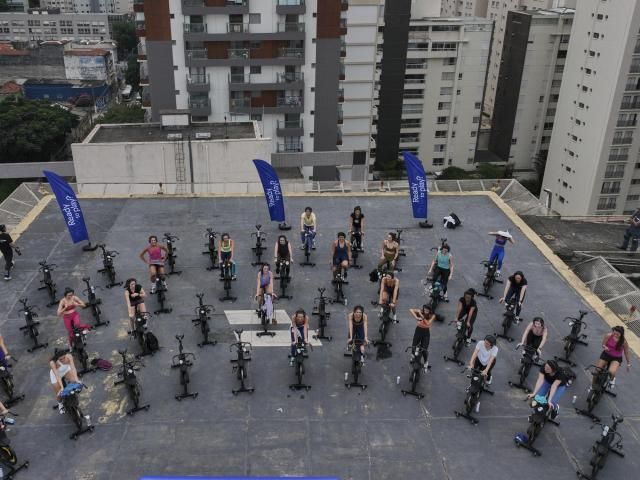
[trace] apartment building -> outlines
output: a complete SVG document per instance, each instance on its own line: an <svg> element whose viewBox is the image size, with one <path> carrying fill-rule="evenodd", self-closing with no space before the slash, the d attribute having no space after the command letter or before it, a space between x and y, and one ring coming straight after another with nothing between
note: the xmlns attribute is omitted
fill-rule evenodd
<svg viewBox="0 0 640 480"><path fill-rule="evenodd" d="M638 118L640 110L640 3L635 0L580 0L575 15L543 183L541 198L554 210L564 215L619 214L630 212L640 204L640 176Z"/></svg>
<svg viewBox="0 0 640 480"><path fill-rule="evenodd" d="M489 0L442 0L440 16L445 17L453 17L457 16L468 17L486 17Z"/></svg>
<svg viewBox="0 0 640 480"><path fill-rule="evenodd" d="M509 163L520 175L535 171L536 162L546 162L562 80L574 13L572 9L553 9L555 10L510 11L507 16L501 65L499 72L492 125L489 141L489 150L502 160Z"/></svg>
<svg viewBox="0 0 640 480"><path fill-rule="evenodd" d="M127 14L133 12L133 0L40 0L40 8L52 9L59 8L61 13L106 13Z"/></svg>
<svg viewBox="0 0 640 480"><path fill-rule="evenodd" d="M258 121L264 136L273 138L273 152L297 152L361 150L365 159L370 147L377 36L380 0L160 0L142 0L134 3L138 35L140 39L139 51L143 104L156 120L165 109L190 109L193 122Z"/></svg>
<svg viewBox="0 0 640 480"><path fill-rule="evenodd" d="M120 15L98 14L73 14L53 13L56 11L40 10L30 10L29 13L0 13L0 41L20 41L24 42L60 40L79 41L87 40L92 41L101 41L110 40L112 35L111 24L125 19Z"/></svg>
<svg viewBox="0 0 640 480"><path fill-rule="evenodd" d="M28 8L28 0L6 0L7 8L8 6L9 11L21 12L25 12Z"/></svg>
<svg viewBox="0 0 640 480"><path fill-rule="evenodd" d="M468 168L474 161L492 32L492 22L484 18L464 17L442 18L415 18L411 16L411 3L400 0L387 4L385 13L384 40L382 51L376 146L372 153L379 169L391 166L397 161L399 151L406 150L418 154L427 170L436 171L451 166Z"/></svg>

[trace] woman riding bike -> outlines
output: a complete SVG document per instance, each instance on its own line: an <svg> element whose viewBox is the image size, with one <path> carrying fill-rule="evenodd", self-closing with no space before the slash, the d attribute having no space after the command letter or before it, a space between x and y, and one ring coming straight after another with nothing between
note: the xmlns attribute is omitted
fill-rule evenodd
<svg viewBox="0 0 640 480"><path fill-rule="evenodd" d="M490 263L497 262L497 266L496 275L500 276L505 253L505 246L507 242L514 243L513 239L511 235L508 231L500 231L496 232L489 232L488 234L495 237L495 242L488 261Z"/></svg>
<svg viewBox="0 0 640 480"><path fill-rule="evenodd" d="M60 395L64 387L63 384L63 378L67 384L72 383L80 383L72 355L68 351L64 350L55 349L54 354L49 361L50 373L50 382L53 389L58 406L59 413L61 414L65 413Z"/></svg>
<svg viewBox="0 0 640 480"><path fill-rule="evenodd" d="M486 382L489 386L492 382L492 371L496 362L498 351L496 344L496 338L491 335L487 335L483 342L478 342L470 359L468 368L480 370L486 378Z"/></svg>
<svg viewBox="0 0 640 480"><path fill-rule="evenodd" d="M409 311L416 320L417 322L412 341L412 347L420 346L423 349L422 354L425 364L425 370L427 367L426 363L428 358L428 349L430 341L430 329L433 323L436 318L436 314L431 309L428 305L423 305L421 309L410 309Z"/></svg>
<svg viewBox="0 0 640 480"><path fill-rule="evenodd" d="M272 324L276 324L275 318L273 318L273 305L270 299L277 296L273 292L273 276L268 263L263 263L257 275L257 279L255 299L258 301L258 310L260 311L265 301L265 293L272 297L266 296L266 308L267 318L271 320Z"/></svg>
<svg viewBox="0 0 640 480"><path fill-rule="evenodd" d="M86 304L74 294L74 290L68 287L64 290L64 296L60 301L57 311L57 315L63 318L64 324L69 336L69 342L72 347L74 339L73 327L88 329L92 328L88 325L81 323L79 313L77 312L76 307L86 308Z"/></svg>
<svg viewBox="0 0 640 480"><path fill-rule="evenodd" d="M308 339L309 317L303 309L298 309L295 313L292 319L292 323L290 329L291 337L290 366L293 366L296 349L296 343L299 336L305 343L308 343Z"/></svg>
<svg viewBox="0 0 640 480"><path fill-rule="evenodd" d="M346 240L346 236L344 232L339 232L337 235L337 239L332 244L331 252L332 256L332 269L334 280L340 273L341 268L344 272L344 279L346 279L348 270L352 257L351 246Z"/></svg>
<svg viewBox="0 0 640 480"><path fill-rule="evenodd" d="M236 265L233 259L234 255L234 240L231 239L229 233L222 233L219 241L218 250L218 259L221 266L228 261L231 262L231 271L232 279L236 279Z"/></svg>
<svg viewBox="0 0 640 480"><path fill-rule="evenodd" d="M395 268L400 251L400 246L396 239L396 233L390 232L387 236L382 245L381 252L381 256L377 267L380 271L384 265L389 265L391 270L395 269Z"/></svg>
<svg viewBox="0 0 640 480"><path fill-rule="evenodd" d="M605 334L603 338L602 345L603 350L596 364L600 370L607 368L607 363L610 377L610 385L615 385L615 380L617 371L623 360L623 354L627 361L626 369L629 371L631 367L631 358L629 352L629 347L624 335L625 331L623 326L615 326L610 333ZM596 378L594 373L594 383Z"/></svg>
<svg viewBox="0 0 640 480"><path fill-rule="evenodd" d="M448 281L452 279L454 268L453 256L450 252L450 248L448 244L443 244L438 250L433 260L432 260L428 275L433 272L433 282L440 281L442 287L443 297L445 301L448 301L447 287Z"/></svg>
<svg viewBox="0 0 640 480"><path fill-rule="evenodd" d="M548 330L545 326L544 320L540 317L535 317L527 327L523 333L521 341L519 345L525 345L536 349L538 357L542 355L542 348L547 340Z"/></svg>
<svg viewBox="0 0 640 480"><path fill-rule="evenodd" d="M512 276L508 277L508 281L504 290L503 297L499 299L499 303L509 303L514 296L516 300L515 313L516 321L520 322L520 314L523 302L524 302L528 283L522 271L516 271Z"/></svg>
<svg viewBox="0 0 640 480"><path fill-rule="evenodd" d="M395 321L397 318L396 310L399 292L399 279L395 278L393 272L386 272L383 277L380 286L378 303L381 305L388 303L391 309L391 318Z"/></svg>
<svg viewBox="0 0 640 480"><path fill-rule="evenodd" d="M130 278L126 280L124 288L124 294L128 312L130 327L130 331L134 331L134 326L136 310L136 306L139 313L146 313L145 299L146 294L141 284L137 284L136 278Z"/></svg>
<svg viewBox="0 0 640 480"><path fill-rule="evenodd" d="M289 271L289 275L291 275L291 268L292 248L290 243L285 235L280 235L274 247L274 260L276 264L276 274L280 275L280 266L282 262L288 263Z"/></svg>
<svg viewBox="0 0 640 480"><path fill-rule="evenodd" d="M365 345L369 343L368 334L368 317L364 310L363 306L359 305L355 305L354 310L347 315L348 327L348 343L350 344L354 341L358 340L361 342L360 349L362 356L362 361L364 364Z"/></svg>
<svg viewBox="0 0 640 480"><path fill-rule="evenodd" d="M459 300L456 311L456 315L455 317L457 321L465 321L467 330L466 335L467 339L465 340L468 346L471 342L471 337L478 310L476 301L474 299L476 292L473 288L467 290Z"/></svg>
<svg viewBox="0 0 640 480"><path fill-rule="evenodd" d="M534 389L528 396L529 399L539 396L547 398L550 407L552 408L551 419L555 419L558 414L559 408L559 401L566 389L570 385L571 380L559 367L558 363L554 360L548 360L541 368Z"/></svg>
<svg viewBox="0 0 640 480"><path fill-rule="evenodd" d="M350 215L349 222L349 231L353 234L360 234L355 237L356 239L356 247L360 252L362 249L362 243L365 232L365 218L363 214L360 206L356 206L353 211Z"/></svg>
<svg viewBox="0 0 640 480"><path fill-rule="evenodd" d="M167 287L165 279L165 261L168 255L168 251L167 247L158 243L157 236L151 235L148 239L149 245L141 252L140 257L149 267L150 280L151 284L151 294L154 294L156 290L156 278L159 277L165 288ZM148 259L144 257L147 255Z"/></svg>
<svg viewBox="0 0 640 480"><path fill-rule="evenodd" d="M311 234L312 248L314 251L316 248L315 239L317 232L317 218L315 214L310 206L308 206L301 215L300 228L301 245L300 249L304 251L305 234L308 230Z"/></svg>

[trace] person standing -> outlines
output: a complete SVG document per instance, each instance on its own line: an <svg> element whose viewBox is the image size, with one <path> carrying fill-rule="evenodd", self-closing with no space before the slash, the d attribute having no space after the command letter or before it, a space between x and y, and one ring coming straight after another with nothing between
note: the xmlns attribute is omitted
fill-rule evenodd
<svg viewBox="0 0 640 480"><path fill-rule="evenodd" d="M19 255L21 250L13 244L13 239L7 231L6 227L3 223L0 227L0 251L4 257L5 263L5 270L4 279L7 281L11 280L10 272L14 265L13 256L13 250L14 248Z"/></svg>
<svg viewBox="0 0 640 480"><path fill-rule="evenodd" d="M640 207L635 210L635 211L630 218L630 225L627 229L624 235L624 239L622 245L616 247L620 249L626 251L630 242L631 244L630 252L636 252L638 248L638 239L640 236Z"/></svg>
<svg viewBox="0 0 640 480"><path fill-rule="evenodd" d="M508 231L499 231L495 232L489 232L488 234L495 237L495 242L488 261L490 265L494 260L497 264L496 275L500 277L503 262L505 254L505 245L509 242L514 243L512 236Z"/></svg>

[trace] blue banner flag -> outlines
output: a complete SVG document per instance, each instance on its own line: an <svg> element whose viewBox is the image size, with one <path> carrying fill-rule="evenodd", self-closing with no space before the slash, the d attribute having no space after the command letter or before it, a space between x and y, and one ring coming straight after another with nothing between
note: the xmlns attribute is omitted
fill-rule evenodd
<svg viewBox="0 0 640 480"><path fill-rule="evenodd" d="M425 171L421 161L417 157L410 153L405 151L403 155L408 178L410 195L414 218L427 218L427 181Z"/></svg>
<svg viewBox="0 0 640 480"><path fill-rule="evenodd" d="M253 161L257 169L260 179L262 183L271 221L285 222L285 216L284 201L280 184L277 174L271 165L264 160L254 159Z"/></svg>
<svg viewBox="0 0 640 480"><path fill-rule="evenodd" d="M73 243L77 243L85 240L89 241L89 237L80 205L74 192L68 183L61 177L53 172L44 170L43 172L47 179L56 198L70 233Z"/></svg>

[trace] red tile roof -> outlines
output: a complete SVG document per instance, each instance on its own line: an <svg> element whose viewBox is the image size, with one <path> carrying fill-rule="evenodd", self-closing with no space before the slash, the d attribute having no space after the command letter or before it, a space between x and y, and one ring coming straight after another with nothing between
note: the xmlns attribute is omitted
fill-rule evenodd
<svg viewBox="0 0 640 480"><path fill-rule="evenodd" d="M0 87L0 95L7 95L16 94L21 92L21 88L16 82L12 81L8 81Z"/></svg>
<svg viewBox="0 0 640 480"><path fill-rule="evenodd" d="M64 53L65 56L104 56L109 54L110 52L104 49L71 49L69 50L65 50Z"/></svg>

